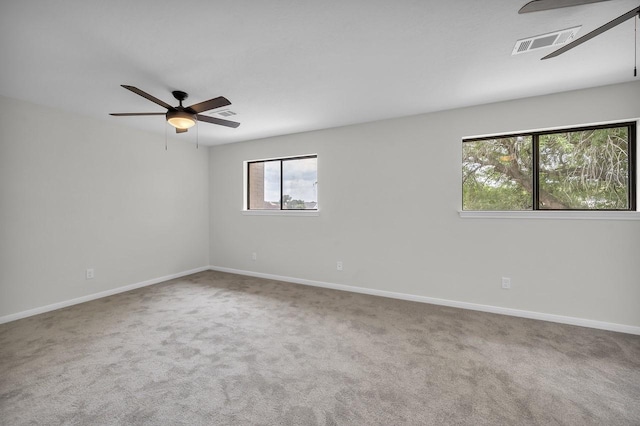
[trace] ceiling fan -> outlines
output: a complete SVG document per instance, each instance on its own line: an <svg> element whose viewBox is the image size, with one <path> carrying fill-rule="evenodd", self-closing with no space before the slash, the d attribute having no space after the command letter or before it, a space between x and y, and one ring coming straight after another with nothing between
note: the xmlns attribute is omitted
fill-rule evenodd
<svg viewBox="0 0 640 426"><path fill-rule="evenodd" d="M172 94L179 102L179 106L174 107L163 101L133 86L125 85L121 86L167 109L166 113L160 112L138 113L111 113L112 116L136 116L165 115L167 122L176 128L176 133L182 133L187 132L189 128L195 125L196 121L201 121L233 128L237 128L241 123L200 114L202 112L226 106L231 105L230 101L222 96L185 107L181 104L189 95L182 91L173 91Z"/></svg>
<svg viewBox="0 0 640 426"><path fill-rule="evenodd" d="M628 20L640 15L640 7L637 7L588 33L567 44L561 48L542 58L543 60L555 57L569 50L574 48L583 43ZM587 4L600 2L609 0L533 0L524 5L518 12L520 14L547 10L565 7L576 6Z"/></svg>

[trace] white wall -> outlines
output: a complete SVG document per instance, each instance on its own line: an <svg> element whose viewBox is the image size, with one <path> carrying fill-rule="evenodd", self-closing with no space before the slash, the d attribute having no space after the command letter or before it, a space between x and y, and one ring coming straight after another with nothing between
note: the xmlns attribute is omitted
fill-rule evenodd
<svg viewBox="0 0 640 426"><path fill-rule="evenodd" d="M585 124L640 117L640 83L630 83L353 126L213 147L210 151L210 264L218 267L389 291L640 327L640 221L507 219L461 219L457 213L461 206L461 139L466 136ZM242 166L244 160L318 153L320 215L316 217L242 216ZM512 277L512 290L500 289L500 276ZM344 271L336 272L336 260L344 261ZM258 261L250 260L253 251L258 252Z"/></svg>
<svg viewBox="0 0 640 426"><path fill-rule="evenodd" d="M0 97L0 317L82 297L208 265L208 150L183 141L169 141L169 151L164 150L164 136L153 135L124 127L118 123L68 115L56 110ZM85 280L86 268L95 268L95 279Z"/></svg>

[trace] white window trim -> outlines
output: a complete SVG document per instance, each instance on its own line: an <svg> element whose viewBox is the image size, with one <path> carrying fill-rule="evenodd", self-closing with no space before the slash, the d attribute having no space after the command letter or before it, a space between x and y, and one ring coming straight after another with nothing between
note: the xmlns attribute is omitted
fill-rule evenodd
<svg viewBox="0 0 640 426"><path fill-rule="evenodd" d="M316 217L320 215L318 210L247 210L243 210L241 214L249 216L287 216L310 217Z"/></svg>
<svg viewBox="0 0 640 426"><path fill-rule="evenodd" d="M532 211L475 211L462 210L458 211L460 218L467 219L558 219L563 220L567 219L574 220L640 220L640 212L636 211L544 211L540 210Z"/></svg>

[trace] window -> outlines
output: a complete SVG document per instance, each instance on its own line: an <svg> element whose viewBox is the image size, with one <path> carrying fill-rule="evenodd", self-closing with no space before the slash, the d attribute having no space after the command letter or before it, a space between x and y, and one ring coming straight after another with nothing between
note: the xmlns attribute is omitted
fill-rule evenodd
<svg viewBox="0 0 640 426"><path fill-rule="evenodd" d="M254 161L247 162L247 210L318 210L317 195L317 155Z"/></svg>
<svg viewBox="0 0 640 426"><path fill-rule="evenodd" d="M463 210L498 210L503 211L528 210L636 210L636 179L635 172L636 122L603 126L598 126L463 140Z"/></svg>

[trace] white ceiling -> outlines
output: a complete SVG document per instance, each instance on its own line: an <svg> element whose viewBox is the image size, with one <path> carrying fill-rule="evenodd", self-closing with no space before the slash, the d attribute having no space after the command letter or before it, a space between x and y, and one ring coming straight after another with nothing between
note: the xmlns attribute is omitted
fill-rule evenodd
<svg viewBox="0 0 640 426"><path fill-rule="evenodd" d="M171 90L183 90L190 94L185 106L221 95L228 98L241 126L236 129L201 123L198 132L200 144L212 145L287 134L634 80L634 20L630 20L600 36L556 58L540 61L553 47L511 57L515 40L583 24L579 36L640 5L638 0L620 0L521 15L516 12L528 0L323 0L220 1L216 0L82 0L3 0L0 5L0 94L93 117L164 134L164 117L110 117L109 112L163 112L162 108L120 87L124 84L133 85L175 106ZM176 137L194 137L194 131Z"/></svg>

